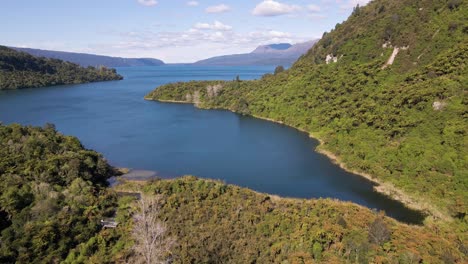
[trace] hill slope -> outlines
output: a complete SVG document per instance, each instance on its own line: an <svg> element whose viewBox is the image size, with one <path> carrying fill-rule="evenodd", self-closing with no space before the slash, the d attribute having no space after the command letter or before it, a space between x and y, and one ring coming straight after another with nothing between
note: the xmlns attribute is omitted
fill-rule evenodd
<svg viewBox="0 0 468 264"><path fill-rule="evenodd" d="M197 82L172 84L160 87L148 95L146 99L163 100L190 101L203 108L221 108L281 122L308 132L321 140L320 150L340 162L348 169L359 173L380 183L379 190L403 201L410 206L428 211L434 216L445 219L454 217L466 227L468 207L468 147L466 126L468 70L466 66L468 59L468 5L467 1L399 0L374 0L364 7L356 8L348 20L327 34L305 55L298 60L290 70L274 75L265 75L261 80L235 82Z"/></svg>
<svg viewBox="0 0 468 264"><path fill-rule="evenodd" d="M41 57L35 57L26 53L17 51L0 45L0 90L5 89L31 88L67 84L75 84L102 81L117 80L121 80L123 77L116 73L115 69L108 69L104 67L97 68L91 67L83 68L76 64L55 59L49 59Z"/></svg>
<svg viewBox="0 0 468 264"><path fill-rule="evenodd" d="M75 63L85 67L91 66L96 67L102 66L111 67L120 67L143 66L155 66L164 65L164 62L160 60L151 58L124 58L90 54L58 51L45 50L37 49L26 48L10 47L14 50L25 52L34 56L58 59Z"/></svg>
<svg viewBox="0 0 468 264"><path fill-rule="evenodd" d="M446 232L439 229L440 233L436 234L433 226L422 227L405 225L371 210L351 203L327 199L311 200L281 198L222 183L218 181L198 179L192 176L188 176L172 180L157 180L137 188L133 182L119 188L134 191L143 189L148 196L158 195L164 197L159 215L168 227L169 233L177 238L177 245L171 250L173 263L463 263L464 257L460 250L463 246L451 231Z"/></svg>
<svg viewBox="0 0 468 264"><path fill-rule="evenodd" d="M0 124L0 263L137 263L134 245L134 228L140 225L135 199L135 192L140 192L146 197L162 197L157 220L167 226L168 233L178 241L170 251L172 263L357 263L464 263L466 246L453 230L430 225L422 227L403 224L374 211L354 204L327 199L313 200L279 198L216 181L199 179L189 176L171 180L157 180L147 183L127 182L116 190L106 187L105 181L116 173L98 153L84 148L77 138L61 135L49 124L42 127L26 127L15 124L6 126ZM104 217L114 217L119 224L116 228L102 228L98 222Z"/></svg>
<svg viewBox="0 0 468 264"><path fill-rule="evenodd" d="M115 202L115 198L106 190L106 179L114 175L113 169L105 161L100 154L90 150L86 150L76 138L62 135L56 131L54 125L47 125L43 128L35 127L24 127L16 124L5 126L0 124L0 263L57 263L66 258L70 250L82 243L95 240L94 236L101 230L99 221L104 216L112 215L112 206Z"/></svg>
<svg viewBox="0 0 468 264"><path fill-rule="evenodd" d="M275 44L260 46L250 53L219 56L195 62L196 65L290 65L295 62L298 58L309 50L317 41L316 40L302 43L300 43L293 45L284 43L280 44Z"/></svg>

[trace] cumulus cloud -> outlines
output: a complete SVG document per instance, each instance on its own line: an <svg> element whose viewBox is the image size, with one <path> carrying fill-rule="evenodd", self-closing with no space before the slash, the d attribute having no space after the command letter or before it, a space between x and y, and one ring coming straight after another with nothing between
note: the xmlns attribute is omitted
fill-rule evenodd
<svg viewBox="0 0 468 264"><path fill-rule="evenodd" d="M116 43L102 43L90 46L93 53L127 57L142 57L142 56L159 58L173 62L189 62L207 58L213 56L237 53L250 52L259 45L275 43L293 43L302 42L310 38L300 37L287 32L280 31L269 28L261 28L248 32L237 32L231 27L220 22L212 23L197 23L193 27L183 31L162 31L144 30L119 33L120 41ZM196 48L198 52L194 54L193 49Z"/></svg>
<svg viewBox="0 0 468 264"><path fill-rule="evenodd" d="M188 1L187 4L188 6L192 6L192 7L200 5L199 4L199 2L195 1Z"/></svg>
<svg viewBox="0 0 468 264"><path fill-rule="evenodd" d="M206 23L198 23L194 25L193 29L208 30L214 30L227 31L232 29L232 27L228 25L223 24L222 22L216 21L212 24Z"/></svg>
<svg viewBox="0 0 468 264"><path fill-rule="evenodd" d="M260 3L253 9L252 14L258 16L276 16L288 14L295 12L301 9L300 8L300 7L296 5L290 5L282 3L272 0L264 0L264 1Z"/></svg>
<svg viewBox="0 0 468 264"><path fill-rule="evenodd" d="M312 12L316 13L321 11L321 7L317 5L311 4L310 3L307 7L308 10Z"/></svg>
<svg viewBox="0 0 468 264"><path fill-rule="evenodd" d="M139 4L146 6L154 6L158 4L158 1L156 0L137 0Z"/></svg>
<svg viewBox="0 0 468 264"><path fill-rule="evenodd" d="M225 4L221 4L219 5L211 6L206 8L205 11L207 13L221 13L225 12L230 11L231 8L227 5Z"/></svg>

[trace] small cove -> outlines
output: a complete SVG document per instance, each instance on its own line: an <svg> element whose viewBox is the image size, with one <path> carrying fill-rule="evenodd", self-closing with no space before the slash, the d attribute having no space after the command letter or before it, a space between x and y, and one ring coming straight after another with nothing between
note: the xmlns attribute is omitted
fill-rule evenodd
<svg viewBox="0 0 468 264"><path fill-rule="evenodd" d="M424 217L418 212L407 208L402 204L373 191L373 184L361 177L345 171L333 163L325 156L313 151L319 143L304 133L283 125L251 117L241 116L224 110L202 110L187 104L175 104L144 101L142 97L156 86L169 82L211 79L232 80L238 75L243 79L252 79L273 71L274 67L261 66L255 67L202 67L175 65L157 67L138 67L117 69L126 79L121 81L0 92L0 121L7 124L14 122L29 125L42 125L48 122L56 124L57 129L63 133L77 136L87 148L91 148L102 153L112 165L156 172L158 176L170 178L188 174L221 180L257 191L288 197L307 198L334 198L357 203L378 210L384 210L386 214L406 223L420 223Z"/></svg>

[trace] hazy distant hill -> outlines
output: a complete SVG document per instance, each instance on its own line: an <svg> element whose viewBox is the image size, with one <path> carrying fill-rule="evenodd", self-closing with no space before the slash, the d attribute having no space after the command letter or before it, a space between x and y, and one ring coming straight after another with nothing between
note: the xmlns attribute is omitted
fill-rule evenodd
<svg viewBox="0 0 468 264"><path fill-rule="evenodd" d="M250 53L242 54L227 55L214 57L196 62L195 64L204 65L291 65L302 55L306 53L317 41L316 40L306 42L293 45L287 43L273 44L260 46Z"/></svg>
<svg viewBox="0 0 468 264"><path fill-rule="evenodd" d="M78 53L46 50L26 48L10 47L13 49L20 51L26 52L34 56L59 59L75 63L85 67L90 66L122 67L139 66L155 66L164 65L164 62L160 60L151 58L128 58L114 57L82 53Z"/></svg>

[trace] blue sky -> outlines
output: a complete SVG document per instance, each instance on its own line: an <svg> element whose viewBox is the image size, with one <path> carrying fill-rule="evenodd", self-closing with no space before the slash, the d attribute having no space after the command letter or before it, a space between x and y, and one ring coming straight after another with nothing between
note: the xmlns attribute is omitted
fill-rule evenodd
<svg viewBox="0 0 468 264"><path fill-rule="evenodd" d="M1 45L90 53L126 57L150 57L162 59L166 62L191 62L213 56L249 52L259 45L283 42L295 43L307 41L321 37L324 31L328 31L338 23L346 19L356 4L365 5L369 0L246 0L242 1L220 0L84 0L77 1L64 0L2 0L0 23Z"/></svg>

